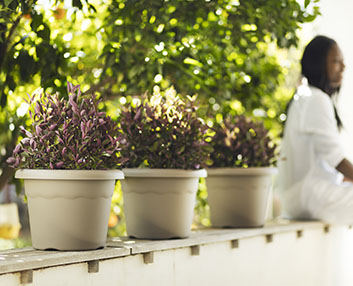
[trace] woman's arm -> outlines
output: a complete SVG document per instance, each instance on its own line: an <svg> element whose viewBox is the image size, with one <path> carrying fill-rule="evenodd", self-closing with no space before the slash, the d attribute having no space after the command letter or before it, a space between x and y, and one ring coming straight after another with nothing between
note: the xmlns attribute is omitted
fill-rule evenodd
<svg viewBox="0 0 353 286"><path fill-rule="evenodd" d="M345 180L352 181L353 183L353 165L348 159L344 158L336 167L336 171L337 170L343 174L345 178Z"/></svg>

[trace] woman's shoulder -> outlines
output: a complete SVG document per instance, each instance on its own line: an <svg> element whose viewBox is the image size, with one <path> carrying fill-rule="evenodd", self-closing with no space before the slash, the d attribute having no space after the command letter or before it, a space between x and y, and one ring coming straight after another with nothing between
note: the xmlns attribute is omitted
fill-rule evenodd
<svg viewBox="0 0 353 286"><path fill-rule="evenodd" d="M327 116L331 117L334 116L334 110L332 101L328 94L325 93L321 90L315 87L307 86L305 92L299 91L294 97L293 103L291 108L290 108L289 112L293 113L293 117L301 117L305 122L309 118L313 118Z"/></svg>
<svg viewBox="0 0 353 286"><path fill-rule="evenodd" d="M328 103L332 104L332 102L330 96L326 93L320 89L312 86L310 86L311 96L309 96L310 100L315 101L319 101Z"/></svg>
<svg viewBox="0 0 353 286"><path fill-rule="evenodd" d="M318 88L311 86L309 86L307 92L304 94L299 94L298 99L302 106L303 105L312 107L316 107L315 110L316 108L325 107L330 109L333 107L332 102L330 96Z"/></svg>

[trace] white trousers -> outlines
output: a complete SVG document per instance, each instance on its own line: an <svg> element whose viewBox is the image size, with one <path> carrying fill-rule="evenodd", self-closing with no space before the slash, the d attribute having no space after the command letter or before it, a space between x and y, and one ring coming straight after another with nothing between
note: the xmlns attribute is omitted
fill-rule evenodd
<svg viewBox="0 0 353 286"><path fill-rule="evenodd" d="M295 185L281 195L280 196L283 206L285 216L292 219L313 219L322 220L334 224L349 224L353 225L353 184L348 182L334 183L320 178L316 179L311 178Z"/></svg>

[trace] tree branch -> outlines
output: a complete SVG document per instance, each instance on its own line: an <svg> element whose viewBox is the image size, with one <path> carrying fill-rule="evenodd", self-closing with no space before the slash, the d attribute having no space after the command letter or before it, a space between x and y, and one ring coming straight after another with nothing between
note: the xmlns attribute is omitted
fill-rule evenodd
<svg viewBox="0 0 353 286"><path fill-rule="evenodd" d="M5 187L8 182L9 178L10 178L14 175L15 171L16 170L8 166L7 166L2 169L2 172L0 176L0 191Z"/></svg>
<svg viewBox="0 0 353 286"><path fill-rule="evenodd" d="M0 53L0 71L1 71L6 55L9 44L14 33L17 27L18 26L23 15L19 15L13 24L6 38L1 46Z"/></svg>

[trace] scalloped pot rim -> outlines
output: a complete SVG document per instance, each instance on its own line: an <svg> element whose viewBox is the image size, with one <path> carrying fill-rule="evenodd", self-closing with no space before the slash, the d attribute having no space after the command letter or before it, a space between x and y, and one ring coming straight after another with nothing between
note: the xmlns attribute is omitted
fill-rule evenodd
<svg viewBox="0 0 353 286"><path fill-rule="evenodd" d="M229 167L227 168L209 168L208 167L207 172L209 176L231 176L240 175L244 176L249 175L249 176L256 175L268 175L275 174L278 172L277 168L273 167L253 167L245 168Z"/></svg>
<svg viewBox="0 0 353 286"><path fill-rule="evenodd" d="M152 177L157 178L155 177L172 178L194 178L207 177L207 172L205 169L195 170L173 169L161 169L155 168L157 169L147 168L126 168L122 170L124 173L125 177Z"/></svg>
<svg viewBox="0 0 353 286"><path fill-rule="evenodd" d="M119 170L63 170L35 169L21 169L16 171L15 178L24 179L50 180L111 180L124 179L124 173Z"/></svg>

